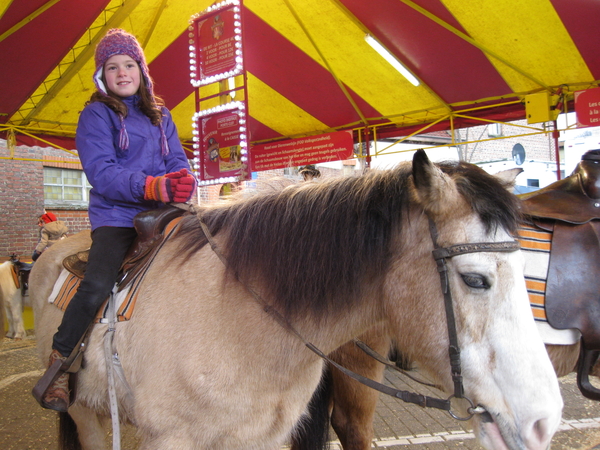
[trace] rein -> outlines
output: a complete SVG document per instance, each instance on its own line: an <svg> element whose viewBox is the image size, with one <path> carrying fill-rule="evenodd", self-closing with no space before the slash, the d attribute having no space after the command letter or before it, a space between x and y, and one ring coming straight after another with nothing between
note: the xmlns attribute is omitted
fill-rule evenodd
<svg viewBox="0 0 600 450"><path fill-rule="evenodd" d="M429 228L434 247L433 255L438 267L445 304L450 345L449 350L451 365L452 378L454 382L454 394L447 399L436 398L397 389L388 386L358 374L338 364L302 336L285 317L269 304L253 289L236 276L239 281L262 307L264 311L277 321L284 328L301 340L307 348L348 376L369 387L387 395L424 407L430 407L446 411L454 418L458 420L468 420L476 414L489 414L481 405L476 406L469 398L464 396L464 390L462 382L459 347L446 264L444 259L463 254L477 252L510 252L518 250L520 246L517 241L462 244L444 248L439 247L437 240L438 236L437 229L434 222L429 217ZM198 214L196 209L190 204L189 212L195 215L211 248L227 268L227 259L220 250L207 226ZM451 411L451 402L452 398L462 398L469 402L470 406L467 410L469 416L460 418ZM369 355L381 362L385 359L356 339L356 344Z"/></svg>

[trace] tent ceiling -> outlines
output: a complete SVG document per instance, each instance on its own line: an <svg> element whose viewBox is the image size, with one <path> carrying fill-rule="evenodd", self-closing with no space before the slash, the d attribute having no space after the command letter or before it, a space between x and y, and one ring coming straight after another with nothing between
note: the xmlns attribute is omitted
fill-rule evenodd
<svg viewBox="0 0 600 450"><path fill-rule="evenodd" d="M499 121L525 118L524 95L545 90L553 94L561 85L568 93L597 86L600 78L600 34L597 30L600 2L589 0L481 0L477 2L448 0L245 0L243 11L251 142L377 125L381 135L402 135L431 122L447 128L451 116L455 127L474 124L467 116ZM144 47L157 90L172 111L183 140L192 138L191 118L195 110L194 90L189 81L188 44L188 20L214 2L207 0L0 0L0 131L8 126L23 134L73 136L79 112L94 89L92 81L94 46L109 28L121 27L136 35ZM421 80L420 86L414 87L372 50L363 39L367 32L375 37Z"/></svg>

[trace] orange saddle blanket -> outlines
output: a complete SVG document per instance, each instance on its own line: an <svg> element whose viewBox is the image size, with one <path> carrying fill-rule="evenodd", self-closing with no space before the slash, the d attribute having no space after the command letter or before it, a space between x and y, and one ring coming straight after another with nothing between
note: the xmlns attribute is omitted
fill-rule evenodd
<svg viewBox="0 0 600 450"><path fill-rule="evenodd" d="M73 297L79 286L81 279L65 269L63 269L55 284L48 301L53 304L64 312ZM130 319L133 313L138 295L139 287L144 277L142 273L135 279L124 289L116 294L115 299L116 303L117 319L118 322L126 321ZM94 323L109 323L108 315L109 311L108 297L99 310Z"/></svg>

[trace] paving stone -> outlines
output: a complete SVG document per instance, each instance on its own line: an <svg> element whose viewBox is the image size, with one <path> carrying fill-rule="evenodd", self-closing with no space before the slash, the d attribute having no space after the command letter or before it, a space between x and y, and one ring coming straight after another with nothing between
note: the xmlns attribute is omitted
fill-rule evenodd
<svg viewBox="0 0 600 450"><path fill-rule="evenodd" d="M16 342L8 339L0 340L0 450L44 450L57 448L56 413L40 408L31 395L31 389L40 375L41 370L36 351L34 337L28 336L25 340ZM462 422L452 418L444 411L423 408L417 405L407 404L395 398L383 396L379 400L374 421L375 439L371 448L394 450L441 450L454 449L483 450L476 441L468 422ZM552 450L600 450L600 403L584 398L577 388L575 374L560 379L561 390L565 404L561 426L553 441ZM386 375L386 383L399 389L412 391L432 396L441 396L437 391L419 385L411 380L404 380L396 372L388 371ZM122 431L123 439L122 449L133 450L138 446L132 427L127 427ZM330 435L334 439L329 450L342 450L333 430ZM111 447L110 435L107 433L107 449Z"/></svg>

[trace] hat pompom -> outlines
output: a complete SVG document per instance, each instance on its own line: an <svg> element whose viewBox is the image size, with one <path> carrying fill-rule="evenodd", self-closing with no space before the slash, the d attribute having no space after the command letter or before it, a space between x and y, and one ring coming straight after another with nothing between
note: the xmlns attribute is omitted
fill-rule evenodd
<svg viewBox="0 0 600 450"><path fill-rule="evenodd" d="M57 220L56 216L52 213L51 212L47 212L41 216L41 218L46 224Z"/></svg>

